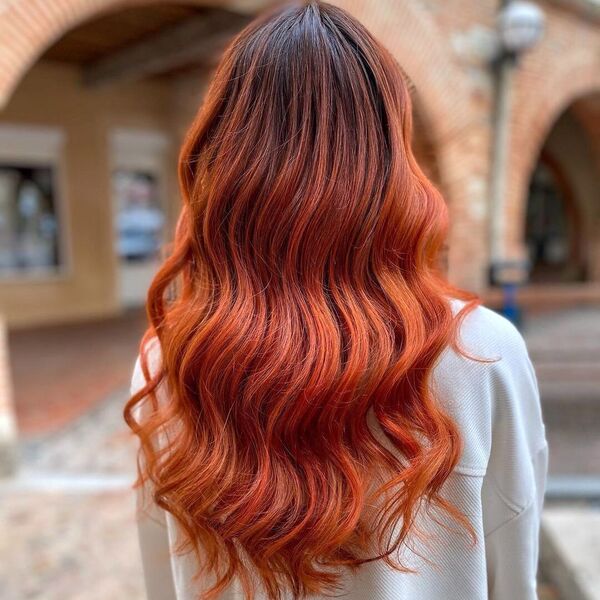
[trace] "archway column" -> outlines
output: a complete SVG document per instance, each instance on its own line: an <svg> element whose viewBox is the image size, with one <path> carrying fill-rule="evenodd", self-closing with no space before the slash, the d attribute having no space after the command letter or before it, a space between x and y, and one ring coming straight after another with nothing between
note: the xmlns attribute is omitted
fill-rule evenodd
<svg viewBox="0 0 600 600"><path fill-rule="evenodd" d="M479 121L458 134L438 141L440 169L442 179L449 201L451 227L449 233L449 274L452 282L466 289L478 291L485 289L488 281L489 249L488 220L489 216L488 183L490 131L485 122Z"/></svg>
<svg viewBox="0 0 600 600"><path fill-rule="evenodd" d="M573 106L572 111L574 116L587 135L587 141L590 146L595 171L600 179L600 89L591 97L584 98ZM589 228L587 253L589 258L588 267L588 278L594 282L600 282L600 205L597 205L595 213L592 217Z"/></svg>
<svg viewBox="0 0 600 600"><path fill-rule="evenodd" d="M13 401L13 392L9 360L6 326L4 320L0 314L0 478L13 474L17 469L18 445L16 419Z"/></svg>

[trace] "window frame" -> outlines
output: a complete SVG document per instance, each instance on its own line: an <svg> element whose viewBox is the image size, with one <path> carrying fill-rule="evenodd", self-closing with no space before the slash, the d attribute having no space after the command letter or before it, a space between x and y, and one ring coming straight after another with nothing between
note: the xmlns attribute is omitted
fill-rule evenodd
<svg viewBox="0 0 600 600"><path fill-rule="evenodd" d="M65 131L60 127L39 125L7 123L2 122L0 126L0 165L30 168L49 168L51 172L53 191L54 213L58 222L57 242L59 261L56 267L39 267L34 269L18 270L0 275L0 286L5 285L31 283L33 284L67 280L73 273L71 230L66 189L66 165L64 150L66 139Z"/></svg>

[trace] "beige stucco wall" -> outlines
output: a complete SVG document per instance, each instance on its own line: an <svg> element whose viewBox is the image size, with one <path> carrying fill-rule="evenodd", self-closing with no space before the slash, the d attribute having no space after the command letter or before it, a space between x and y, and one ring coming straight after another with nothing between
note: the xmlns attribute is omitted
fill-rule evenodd
<svg viewBox="0 0 600 600"><path fill-rule="evenodd" d="M116 293L116 260L113 243L113 219L110 192L110 165L108 134L112 127L134 127L170 130L169 86L159 82L146 82L124 85L116 85L91 91L81 86L77 69L54 63L39 63L26 76L4 110L0 112L0 123L52 126L63 129L65 138L60 199L63 204L62 230L66 238L68 252L66 270L61 275L35 279L18 279L1 282L0 312L4 314L10 326L21 326L109 315L119 311ZM174 182L169 182L172 196Z"/></svg>

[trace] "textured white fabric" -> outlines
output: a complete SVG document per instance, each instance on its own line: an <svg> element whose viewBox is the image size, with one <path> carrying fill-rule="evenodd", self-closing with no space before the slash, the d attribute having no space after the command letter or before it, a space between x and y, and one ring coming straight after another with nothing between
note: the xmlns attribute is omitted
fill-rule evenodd
<svg viewBox="0 0 600 600"><path fill-rule="evenodd" d="M475 545L441 514L420 513L418 524L428 535L411 540L402 551L402 559L417 573L400 573L380 562L364 565L355 576L346 575L344 599L353 600L535 600L539 525L547 465L547 448L535 374L521 335L506 319L481 306L467 316L461 327L460 346L473 357L498 360L477 363L447 348L434 370L432 382L436 395L459 425L464 441L464 450L458 466L445 485L444 494L470 518L477 536ZM181 556L169 551L177 538L177 526L172 517L155 508L152 516L140 511L139 528L148 600L196 600L207 581L194 582L195 565L192 556ZM145 381L138 363L134 372L132 390L140 389ZM236 585L222 595L223 600L244 599ZM455 311L461 307L461 302L453 301Z"/></svg>

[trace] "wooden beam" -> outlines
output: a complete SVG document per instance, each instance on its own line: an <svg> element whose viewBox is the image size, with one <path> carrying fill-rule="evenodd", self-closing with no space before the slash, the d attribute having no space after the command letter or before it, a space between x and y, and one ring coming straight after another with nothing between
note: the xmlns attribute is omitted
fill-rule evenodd
<svg viewBox="0 0 600 600"><path fill-rule="evenodd" d="M227 0L220 5L226 9L253 16L260 12L276 6L281 5L281 0Z"/></svg>
<svg viewBox="0 0 600 600"><path fill-rule="evenodd" d="M96 86L117 81L132 81L178 69L187 66L209 62L214 55L221 52L228 41L249 22L250 16L222 11L217 11L187 19L182 23L169 27L150 37L139 41L125 48L91 63L83 68L83 83L88 86Z"/></svg>

